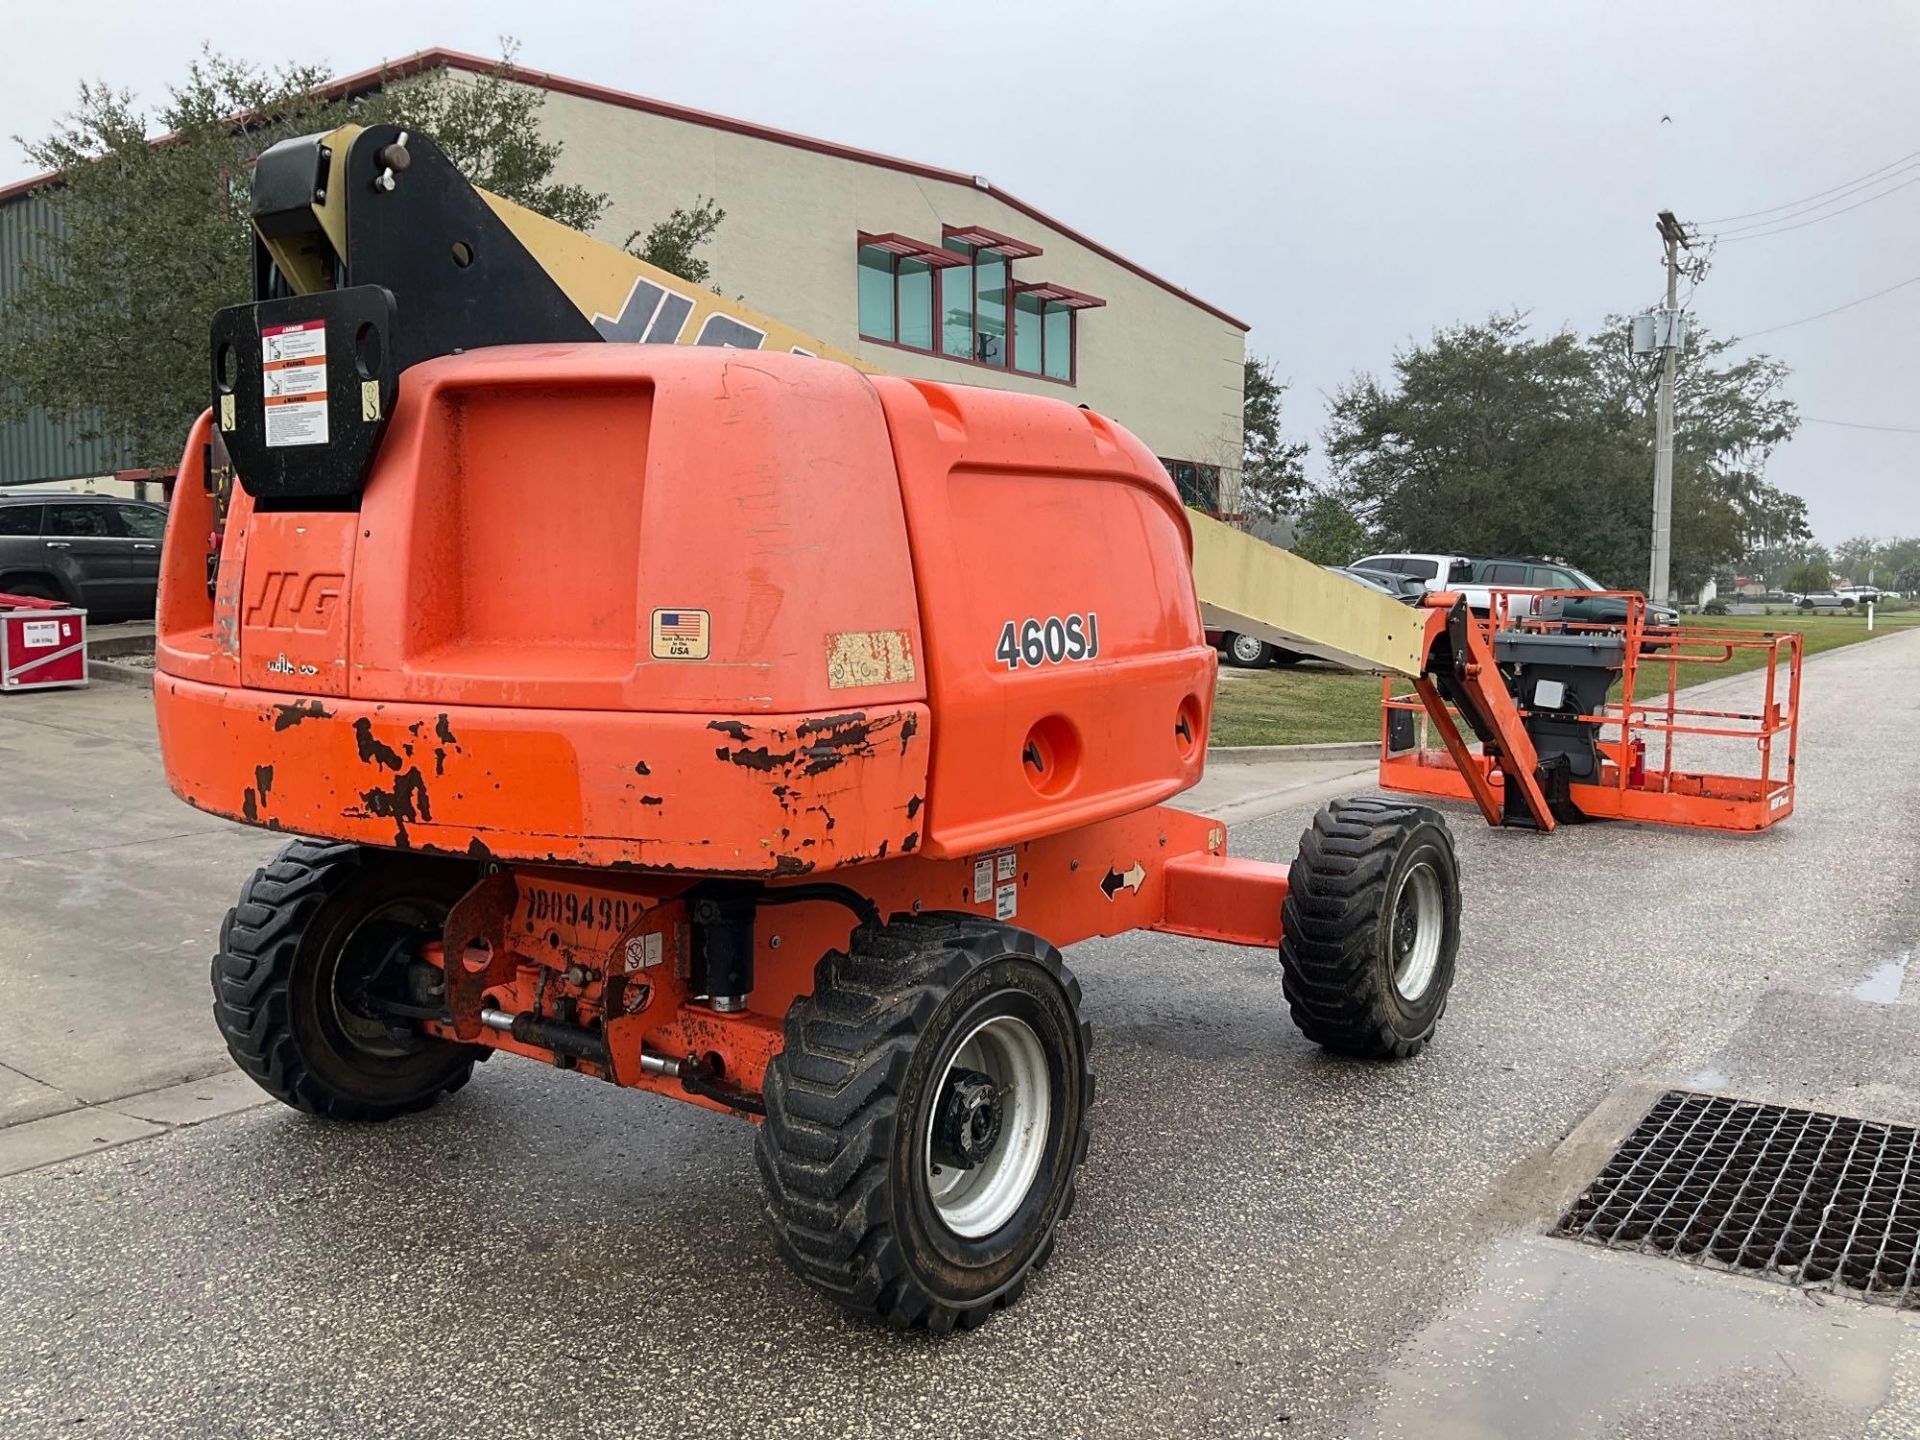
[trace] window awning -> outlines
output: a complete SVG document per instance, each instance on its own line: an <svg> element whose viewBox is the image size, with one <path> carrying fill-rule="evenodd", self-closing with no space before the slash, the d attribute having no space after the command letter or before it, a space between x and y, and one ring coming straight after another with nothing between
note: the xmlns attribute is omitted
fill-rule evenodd
<svg viewBox="0 0 1920 1440"><path fill-rule="evenodd" d="M937 245L894 232L876 234L862 231L858 233L858 243L899 257L921 261L933 268L944 268L967 264L967 257Z"/></svg>
<svg viewBox="0 0 1920 1440"><path fill-rule="evenodd" d="M1103 307L1108 303L1102 298L1050 282L1027 282L1014 285L1015 292L1064 309L1078 310Z"/></svg>
<svg viewBox="0 0 1920 1440"><path fill-rule="evenodd" d="M1041 248L983 227L975 226L943 226L943 240L955 240L978 249L995 251L1010 260L1037 257L1045 253Z"/></svg>

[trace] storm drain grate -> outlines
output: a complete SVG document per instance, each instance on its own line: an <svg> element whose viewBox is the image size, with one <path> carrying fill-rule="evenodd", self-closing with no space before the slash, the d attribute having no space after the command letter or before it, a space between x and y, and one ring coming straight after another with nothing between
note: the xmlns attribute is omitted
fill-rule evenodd
<svg viewBox="0 0 1920 1440"><path fill-rule="evenodd" d="M1671 1091L1660 1099L1556 1226L1556 1232L1587 1243L1753 1274L1793 1284L1846 1292L1901 1308L1920 1308L1915 1282L1920 1255L1920 1129L1683 1091Z"/></svg>

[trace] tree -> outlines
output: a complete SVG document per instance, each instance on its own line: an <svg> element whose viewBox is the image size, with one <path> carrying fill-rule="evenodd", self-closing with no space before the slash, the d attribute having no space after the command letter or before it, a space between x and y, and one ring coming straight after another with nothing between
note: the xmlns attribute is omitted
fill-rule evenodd
<svg viewBox="0 0 1920 1440"><path fill-rule="evenodd" d="M1831 572L1825 563L1817 559L1810 559L1799 564L1787 574L1784 587L1789 593L1801 594L1825 590L1832 584Z"/></svg>
<svg viewBox="0 0 1920 1440"><path fill-rule="evenodd" d="M25 262L18 291L0 314L0 370L12 383L0 391L0 414L16 416L35 406L122 446L127 465L168 470L177 462L187 426L206 403L206 323L216 309L250 299L249 184L253 159L279 139L331 129L345 121L398 123L432 136L474 183L572 226L592 225L604 209L607 197L552 179L561 146L542 138L538 125L545 91L513 81L511 48L491 74L454 76L444 70L389 80L365 96L328 99L321 92L327 76L319 66L292 66L270 72L206 49L149 118L127 92L83 84L76 109L50 137L22 144L30 161L61 176L43 192L54 214L43 253ZM164 142L148 143L153 127L169 133Z"/></svg>
<svg viewBox="0 0 1920 1440"><path fill-rule="evenodd" d="M1325 490L1312 491L1300 511L1292 551L1301 558L1323 565L1347 565L1366 554L1373 547L1367 529L1332 491Z"/></svg>
<svg viewBox="0 0 1920 1440"><path fill-rule="evenodd" d="M1764 547L1745 557L1741 563L1749 578L1760 580L1767 588L1784 589L1787 574L1800 564L1815 560L1826 565L1827 557L1825 550L1806 541L1795 541Z"/></svg>
<svg viewBox="0 0 1920 1440"><path fill-rule="evenodd" d="M1833 564L1846 578L1855 583L1866 583L1870 572L1879 567L1883 546L1871 536L1853 536L1833 548Z"/></svg>
<svg viewBox="0 0 1920 1440"><path fill-rule="evenodd" d="M711 274L709 262L693 253L712 238L727 213L712 199L698 196L693 208L676 208L644 233L635 229L626 239L625 248L636 257L695 284L707 283Z"/></svg>
<svg viewBox="0 0 1920 1440"><path fill-rule="evenodd" d="M1773 450L1792 436L1799 423L1796 408L1783 392L1790 371L1784 362L1763 354L1732 359L1736 344L1697 327L1688 346L1679 353L1675 393L1675 467L1688 466L1735 510L1745 551L1785 540L1807 539L1804 502L1765 483L1761 473ZM1597 378L1611 400L1642 419L1651 443L1659 361L1631 354L1629 317L1614 314L1587 343L1596 360Z"/></svg>
<svg viewBox="0 0 1920 1440"><path fill-rule="evenodd" d="M1282 433L1282 407L1287 384L1276 379L1271 362L1250 357L1244 362L1243 415L1243 448L1240 509L1258 519L1275 520L1295 511L1308 485L1302 461L1309 448L1305 443L1288 443Z"/></svg>
<svg viewBox="0 0 1920 1440"><path fill-rule="evenodd" d="M1913 588L1900 582L1897 578L1911 571L1920 570L1920 537L1895 537L1884 544L1876 568L1886 576L1894 576L1897 587L1903 590Z"/></svg>
<svg viewBox="0 0 1920 1440"><path fill-rule="evenodd" d="M1456 553L1528 553L1565 558L1614 585L1643 585L1649 567L1653 437L1653 370L1629 352L1622 322L1584 339L1568 329L1536 336L1523 314L1511 313L1446 328L1396 356L1390 383L1359 376L1334 395L1325 447L1344 501L1389 546ZM1761 538L1805 537L1804 505L1761 478L1767 456L1798 420L1780 393L1786 367L1764 357L1728 362L1725 344L1702 335L1682 368L1675 442L1672 575L1677 589L1693 589L1749 552Z"/></svg>

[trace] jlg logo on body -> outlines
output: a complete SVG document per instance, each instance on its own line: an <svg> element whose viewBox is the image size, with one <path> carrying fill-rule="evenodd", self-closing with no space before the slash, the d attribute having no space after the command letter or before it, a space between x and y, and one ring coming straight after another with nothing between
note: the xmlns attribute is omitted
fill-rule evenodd
<svg viewBox="0 0 1920 1440"><path fill-rule="evenodd" d="M266 571L261 577L259 587L248 599L244 624L251 629L283 630L319 633L327 629L345 584L345 574L329 572Z"/></svg>

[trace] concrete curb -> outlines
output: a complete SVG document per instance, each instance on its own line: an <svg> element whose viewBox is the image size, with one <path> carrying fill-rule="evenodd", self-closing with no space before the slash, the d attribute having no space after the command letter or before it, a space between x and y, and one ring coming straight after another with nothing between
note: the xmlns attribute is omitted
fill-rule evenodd
<svg viewBox="0 0 1920 1440"><path fill-rule="evenodd" d="M149 689L153 688L155 672L153 668L119 664L109 660L97 659L89 655L88 672L90 680L97 680L117 685L134 685Z"/></svg>
<svg viewBox="0 0 1920 1440"><path fill-rule="evenodd" d="M1325 742L1293 745L1209 746L1207 756L1208 763L1251 764L1290 759L1305 761L1319 761L1370 758L1378 753L1378 740L1343 742Z"/></svg>
<svg viewBox="0 0 1920 1440"><path fill-rule="evenodd" d="M155 638L151 633L143 635L125 634L89 635L87 644L89 659L112 659L131 655L152 654L155 648Z"/></svg>
<svg viewBox="0 0 1920 1440"><path fill-rule="evenodd" d="M70 1107L0 1128L0 1176L12 1176L274 1103L249 1078L230 1066L217 1066L200 1079L174 1083L104 1101L87 1101L67 1094Z"/></svg>

